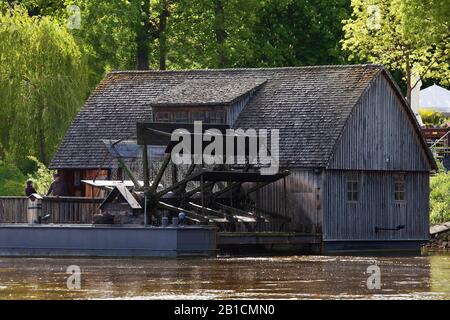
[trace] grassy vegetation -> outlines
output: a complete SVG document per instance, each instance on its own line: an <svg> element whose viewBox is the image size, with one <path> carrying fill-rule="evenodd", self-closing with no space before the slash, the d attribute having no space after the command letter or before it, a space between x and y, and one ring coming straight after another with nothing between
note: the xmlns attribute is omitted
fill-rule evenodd
<svg viewBox="0 0 450 320"><path fill-rule="evenodd" d="M438 162L439 166L439 172L435 175L431 177L430 184L430 220L431 224L436 224L448 221L450 221L450 173L445 170L440 162Z"/></svg>

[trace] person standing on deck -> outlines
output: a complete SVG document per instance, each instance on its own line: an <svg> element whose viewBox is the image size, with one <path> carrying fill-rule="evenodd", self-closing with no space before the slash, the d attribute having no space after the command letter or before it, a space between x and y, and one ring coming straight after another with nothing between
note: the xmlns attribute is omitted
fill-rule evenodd
<svg viewBox="0 0 450 320"><path fill-rule="evenodd" d="M26 183L25 194L28 198L31 194L36 193L37 193L36 189L34 188L33 183L31 180L28 180Z"/></svg>
<svg viewBox="0 0 450 320"><path fill-rule="evenodd" d="M54 174L53 177L54 179L47 193L47 195L48 197L51 193L53 196L65 196L68 194L66 185L65 184L61 179L60 175L58 174Z"/></svg>

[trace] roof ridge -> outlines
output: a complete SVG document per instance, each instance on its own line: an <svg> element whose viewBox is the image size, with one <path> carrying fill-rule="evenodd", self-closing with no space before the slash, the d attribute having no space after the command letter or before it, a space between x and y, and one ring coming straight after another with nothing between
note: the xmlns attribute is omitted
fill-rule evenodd
<svg viewBox="0 0 450 320"><path fill-rule="evenodd" d="M336 68L379 68L384 69L384 65L380 64L346 64L344 65L324 65L302 66L280 67L248 68L230 68L218 69L214 68L210 69L207 68L203 69L190 69L168 70L156 70L158 69L150 70L113 70L107 73L109 74L140 74L161 73L159 74L168 73L177 73L196 72L200 73L207 72L239 71L264 71L287 70L323 69Z"/></svg>

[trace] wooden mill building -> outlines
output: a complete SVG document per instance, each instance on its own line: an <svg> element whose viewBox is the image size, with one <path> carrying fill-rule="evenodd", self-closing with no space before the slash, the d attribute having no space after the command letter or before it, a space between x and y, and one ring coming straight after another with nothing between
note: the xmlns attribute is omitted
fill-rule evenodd
<svg viewBox="0 0 450 320"><path fill-rule="evenodd" d="M320 234L325 249L386 248L417 248L418 244L428 239L429 225L429 176L436 164L423 138L413 113L389 73L381 65L350 65L285 68L170 71L117 71L109 73L92 94L73 122L51 164L51 168L59 170L73 195L91 196L93 191L79 181L99 176L110 178L121 174L117 162L109 153L102 140L109 139L136 139L136 122L150 121L165 122L191 122L201 120L206 123L227 124L233 128L280 129L280 165L291 172L286 181L286 194L283 193L283 182L279 181L262 189L255 197L260 207L289 217L291 221L285 231Z"/></svg>

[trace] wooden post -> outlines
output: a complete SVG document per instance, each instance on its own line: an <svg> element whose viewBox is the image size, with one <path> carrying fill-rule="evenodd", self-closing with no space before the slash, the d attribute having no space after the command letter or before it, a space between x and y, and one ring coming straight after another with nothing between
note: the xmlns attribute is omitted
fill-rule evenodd
<svg viewBox="0 0 450 320"><path fill-rule="evenodd" d="M160 181L171 159L171 154L166 154L163 160L162 165L160 169L156 175L154 179L154 181L150 189L152 193L156 192Z"/></svg>
<svg viewBox="0 0 450 320"><path fill-rule="evenodd" d="M234 189L230 188L230 207L233 207L233 198L232 194L233 190ZM231 186L231 180L229 180L228 183L229 186Z"/></svg>
<svg viewBox="0 0 450 320"><path fill-rule="evenodd" d="M143 148L143 154L142 152L143 158L143 172L144 178L143 176L144 184L144 225L147 225L148 220L152 221L151 220L151 216L147 217L148 212L147 211L147 202L149 194L150 186L149 175L148 154L148 150L147 145L144 145Z"/></svg>
<svg viewBox="0 0 450 320"><path fill-rule="evenodd" d="M149 187L150 189L149 176L148 157L148 150L147 145L144 145L143 148L142 157L143 155L143 171L144 191L148 191Z"/></svg>
<svg viewBox="0 0 450 320"><path fill-rule="evenodd" d="M204 178L202 173L201 178L201 197L202 211L202 215L205 216L204 211Z"/></svg>
<svg viewBox="0 0 450 320"><path fill-rule="evenodd" d="M286 184L286 177L283 177L283 181L284 197L284 206L283 210L284 212L284 216L287 216L287 194L286 189L287 191Z"/></svg>

